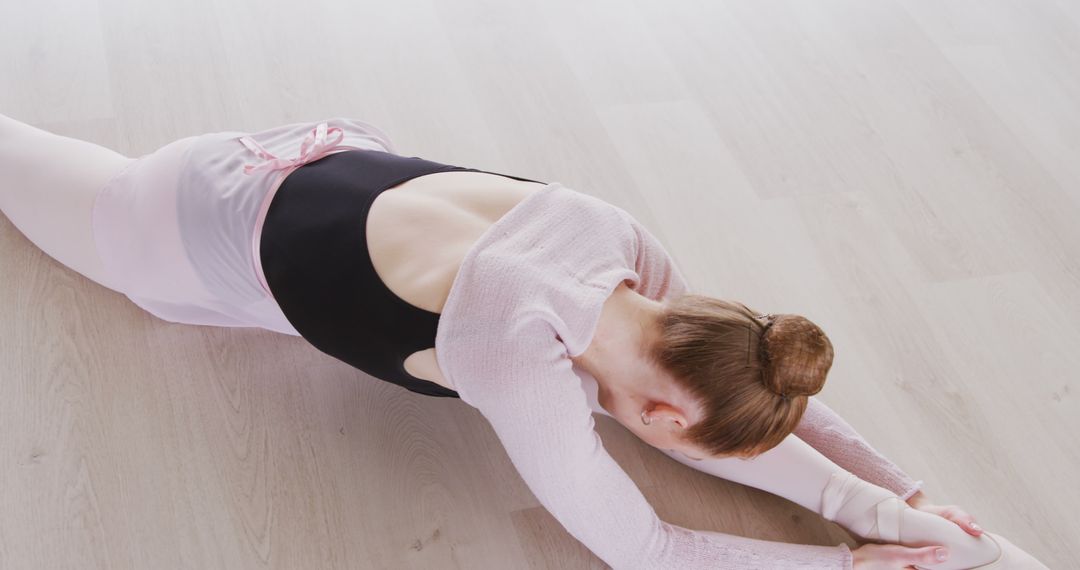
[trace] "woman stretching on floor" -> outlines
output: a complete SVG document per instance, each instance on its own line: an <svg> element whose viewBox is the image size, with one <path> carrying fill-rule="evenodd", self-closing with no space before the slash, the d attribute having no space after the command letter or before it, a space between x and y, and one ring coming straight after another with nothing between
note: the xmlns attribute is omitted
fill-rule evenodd
<svg viewBox="0 0 1080 570"><path fill-rule="evenodd" d="M134 159L94 144L53 134L0 115L0 208L21 232L52 257L168 322L263 328L302 337L322 351L378 378L426 395L458 397L484 414L533 494L569 532L613 568L728 569L774 568L883 569L1046 568L1001 536L980 530L962 510L931 505L910 477L867 444L851 427L816 398L834 358L831 343L818 327L802 316L761 314L739 303L693 294L660 242L620 207L564 186L398 155L385 133L365 122L341 118L285 125L256 132L225 131L184 138ZM593 412L610 416L650 445L694 469L781 495L872 542L859 547L785 544L688 529L661 521L633 482L606 452L594 428Z"/></svg>

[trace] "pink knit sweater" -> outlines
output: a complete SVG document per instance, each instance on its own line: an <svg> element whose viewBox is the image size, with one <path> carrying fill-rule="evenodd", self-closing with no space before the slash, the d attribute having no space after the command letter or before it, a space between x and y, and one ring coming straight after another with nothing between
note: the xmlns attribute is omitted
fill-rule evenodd
<svg viewBox="0 0 1080 570"><path fill-rule="evenodd" d="M709 531L696 531L661 521L632 480L608 454L594 428L594 417L569 356L579 355L588 347L607 296L624 280L639 293L656 300L687 292L687 283L660 242L624 209L554 182L528 196L487 229L464 258L443 309L436 339L438 365L466 403L478 409L489 421L516 469L539 501L576 538L614 569L852 569L852 557L848 545L824 546L771 542ZM852 428L815 398L795 434L842 467L907 499L920 485L869 446Z"/></svg>

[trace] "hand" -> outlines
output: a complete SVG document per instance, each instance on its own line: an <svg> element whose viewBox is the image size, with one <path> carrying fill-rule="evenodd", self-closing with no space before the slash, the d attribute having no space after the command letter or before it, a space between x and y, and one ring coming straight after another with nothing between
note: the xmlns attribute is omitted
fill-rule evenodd
<svg viewBox="0 0 1080 570"><path fill-rule="evenodd" d="M948 553L946 548L939 546L928 546L915 548L894 544L887 544L867 543L852 551L854 570L889 570L914 569L915 564L926 566L938 564L948 559ZM943 557L937 556L940 550Z"/></svg>
<svg viewBox="0 0 1080 570"><path fill-rule="evenodd" d="M940 516L953 522L959 526L967 533L977 537L981 535L983 531L979 525L975 522L974 517L956 505L937 505L930 503L925 494L920 489L906 501L912 508Z"/></svg>

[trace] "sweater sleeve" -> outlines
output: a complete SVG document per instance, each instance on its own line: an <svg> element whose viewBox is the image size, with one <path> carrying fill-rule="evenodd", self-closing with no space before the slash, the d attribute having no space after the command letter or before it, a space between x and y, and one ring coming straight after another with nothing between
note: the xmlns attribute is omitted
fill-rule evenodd
<svg viewBox="0 0 1080 570"><path fill-rule="evenodd" d="M592 411L563 344L556 339L553 327L541 318L514 323L512 333L495 345L492 356L499 362L500 378L473 378L486 388L472 391L472 404L487 418L519 474L542 505L571 534L611 567L619 569L741 570L760 569L852 569L852 553L845 543L835 546L801 545L766 541L708 531L696 531L662 521L634 483L606 451L595 429Z"/></svg>
<svg viewBox="0 0 1080 570"><path fill-rule="evenodd" d="M877 451L847 422L818 398L810 397L806 411L794 431L796 435L835 463L864 480L890 490L906 500L921 488L923 480L916 481L895 464ZM669 254L660 241L626 211L619 209L633 227L638 239L638 261L636 270L642 277L639 292L653 299L676 297L689 291L688 283Z"/></svg>
<svg viewBox="0 0 1080 570"><path fill-rule="evenodd" d="M839 415L816 397L809 397L806 411L793 433L841 467L864 480L890 490L906 501L922 487L923 480L915 480L876 450Z"/></svg>

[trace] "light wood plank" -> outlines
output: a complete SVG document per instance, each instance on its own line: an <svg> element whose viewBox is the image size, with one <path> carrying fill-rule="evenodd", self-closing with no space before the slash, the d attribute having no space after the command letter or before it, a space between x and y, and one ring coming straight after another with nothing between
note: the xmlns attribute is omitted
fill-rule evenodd
<svg viewBox="0 0 1080 570"><path fill-rule="evenodd" d="M0 113L136 157L183 136L343 115L374 123L388 132L402 154L565 184L623 206L663 238L696 290L770 311L804 313L828 331L838 356L823 397L888 456L926 484L931 499L961 505L1056 569L1080 566L1080 493L1072 482L1080 465L1080 355L1080 164L1075 159L1080 139L1080 8L1067 0L703 1L340 2L222 1L51 0L0 4ZM458 401L423 397L371 379L296 339L261 331L167 324L46 256L0 215L0 532L0 566L7 568L599 568L605 566L564 531L523 484L482 415ZM781 498L693 471L646 446L609 418L596 419L602 440L666 521L771 540L820 544L854 543L836 526Z"/></svg>

